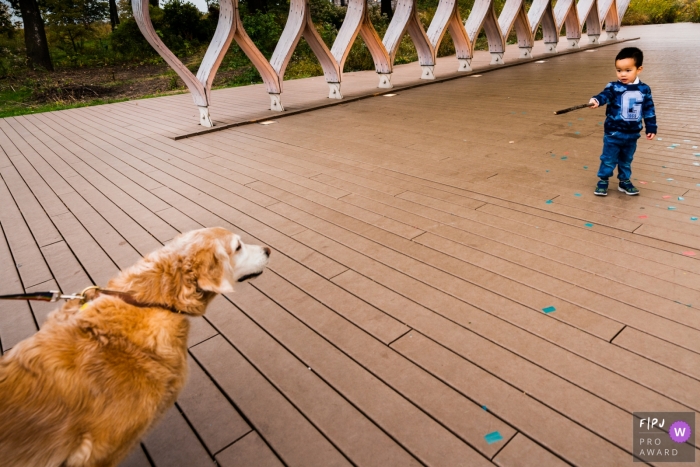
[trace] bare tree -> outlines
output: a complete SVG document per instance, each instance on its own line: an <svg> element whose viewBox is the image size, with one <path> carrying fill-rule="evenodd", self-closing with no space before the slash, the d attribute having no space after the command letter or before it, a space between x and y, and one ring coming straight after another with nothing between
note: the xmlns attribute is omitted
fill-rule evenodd
<svg viewBox="0 0 700 467"><path fill-rule="evenodd" d="M53 67L49 51L43 20L36 0L15 0L18 4L23 23L25 43L27 56L30 66L35 67L41 67L49 71L53 71ZM13 1L13 8L18 7Z"/></svg>
<svg viewBox="0 0 700 467"><path fill-rule="evenodd" d="M111 30L114 31L116 27L120 22L118 12L116 0L109 0L109 10L110 16Z"/></svg>
<svg viewBox="0 0 700 467"><path fill-rule="evenodd" d="M389 19L391 19L393 15L392 6L392 0L381 0L381 14L386 14Z"/></svg>

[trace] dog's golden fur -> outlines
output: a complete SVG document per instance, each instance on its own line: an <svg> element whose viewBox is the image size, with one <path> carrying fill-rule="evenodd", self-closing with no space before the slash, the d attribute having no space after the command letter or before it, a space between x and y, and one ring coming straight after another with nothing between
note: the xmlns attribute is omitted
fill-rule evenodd
<svg viewBox="0 0 700 467"><path fill-rule="evenodd" d="M239 237L220 227L195 231L184 234L121 273L107 285L108 289L128 292L139 303L160 304L183 312L178 313L162 308L131 305L117 297L100 295L83 307L75 299L52 313L39 332L18 344L0 359L0 463L4 466L116 466L160 415L173 404L186 379L188 315L201 316L216 293L232 292L232 284L261 273L270 254L270 249L240 243Z"/></svg>

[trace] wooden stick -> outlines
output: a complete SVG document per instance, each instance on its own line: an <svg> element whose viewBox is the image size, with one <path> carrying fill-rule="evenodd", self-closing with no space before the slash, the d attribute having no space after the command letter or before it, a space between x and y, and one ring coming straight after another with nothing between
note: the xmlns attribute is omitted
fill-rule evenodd
<svg viewBox="0 0 700 467"><path fill-rule="evenodd" d="M588 104L583 104L575 106L560 110L554 112L555 115L558 115L570 112L576 110L584 108L590 107L594 104L586 103Z"/></svg>

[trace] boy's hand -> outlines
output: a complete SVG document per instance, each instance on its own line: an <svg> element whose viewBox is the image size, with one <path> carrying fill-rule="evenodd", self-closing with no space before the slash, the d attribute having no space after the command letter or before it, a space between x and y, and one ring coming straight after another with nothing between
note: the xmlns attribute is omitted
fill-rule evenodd
<svg viewBox="0 0 700 467"><path fill-rule="evenodd" d="M594 109L600 106L597 100L593 98L591 98L589 102L590 108Z"/></svg>
<svg viewBox="0 0 700 467"><path fill-rule="evenodd" d="M653 140L655 138L656 134L652 133L647 133L646 136L647 140Z"/></svg>

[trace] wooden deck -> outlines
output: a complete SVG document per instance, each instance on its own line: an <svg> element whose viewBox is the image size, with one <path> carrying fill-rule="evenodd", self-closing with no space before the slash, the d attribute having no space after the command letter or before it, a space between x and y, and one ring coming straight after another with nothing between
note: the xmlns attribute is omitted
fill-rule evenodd
<svg viewBox="0 0 700 467"><path fill-rule="evenodd" d="M0 120L0 293L60 288L71 293L93 283L99 284L182 231L205 226L224 226L274 250L268 272L229 296L217 298L204 319L192 321L190 380L175 406L123 466L256 466L485 466L632 465L632 411L700 411L700 148L699 23L623 28L620 37L642 37L636 43L646 54L643 80L652 85L661 129L658 142L640 141L632 172L642 195L629 198L615 191L602 200L593 196L602 136L603 109L554 116L551 111L586 101L614 77L613 58L623 43L418 88L282 118L269 125L253 124L177 141L170 137L190 124L194 107L187 95L63 111ZM0 304L0 341L3 351L35 332L53 307L19 302ZM246 88L219 91L215 100L247 115L257 115ZM285 93L291 100L296 91L324 92L317 78L289 83ZM484 436L496 430L504 439L489 445ZM261 91L260 109L268 105Z"/></svg>

